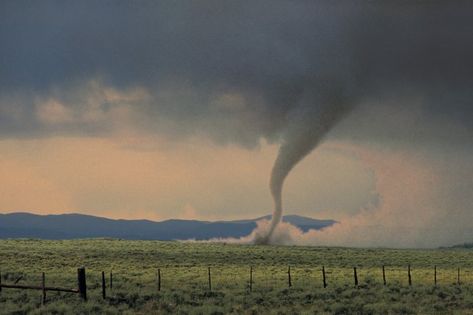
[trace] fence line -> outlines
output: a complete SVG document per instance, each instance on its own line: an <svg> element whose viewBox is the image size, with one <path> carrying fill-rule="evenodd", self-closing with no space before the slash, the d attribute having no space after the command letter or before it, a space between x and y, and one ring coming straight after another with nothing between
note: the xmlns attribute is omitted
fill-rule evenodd
<svg viewBox="0 0 473 315"><path fill-rule="evenodd" d="M6 284L2 282L2 275L0 272L0 294L3 289L21 289L42 290L42 304L46 304L46 295L47 291L52 291L79 294L80 298L85 301L87 300L87 293L86 272L84 267L77 269L77 288L66 288L50 286L46 286L46 276L44 272L41 275L41 285L27 285L17 284L24 276L20 276L13 284ZM332 279L332 283L340 283L335 276L331 277L327 276L335 273L333 271L327 272L325 266L322 266L322 287L326 289L329 285L329 280ZM249 273L248 290L252 293L255 283L253 266L249 266ZM105 271L101 271L101 288L102 298L106 300L106 278ZM360 268L354 265L353 270L353 279L355 288L360 288L359 283L359 274ZM287 267L287 285L289 288L293 287L294 274L292 272L291 266ZM161 268L157 268L157 292L161 291L162 287L162 277ZM413 281L411 265L407 264L407 278L409 287L413 285ZM208 287L208 291L212 291L212 281L211 266L207 267ZM433 285L438 286L438 273L437 266L433 267ZM460 285L466 281L461 281L461 269L459 266L456 271L456 284ZM385 265L382 265L382 284L386 286L387 282ZM113 274L110 270L109 288L111 293L113 285ZM305 270L305 272L311 272L311 270ZM463 272L468 274L468 271ZM390 271L397 271L392 269ZM303 275L301 278L304 279Z"/></svg>
<svg viewBox="0 0 473 315"><path fill-rule="evenodd" d="M17 279L14 284L6 284L2 283L2 276L0 272L0 293L3 288L8 289L33 290L42 290L42 296L41 303L44 305L46 302L46 291L64 292L69 293L79 294L82 299L85 300L87 299L86 289L87 291L86 283L85 268L78 268L78 275L77 273L78 281L78 289L73 289L57 287L52 287L46 286L46 277L44 272L42 272L41 277L41 285L21 285L17 284L22 277Z"/></svg>

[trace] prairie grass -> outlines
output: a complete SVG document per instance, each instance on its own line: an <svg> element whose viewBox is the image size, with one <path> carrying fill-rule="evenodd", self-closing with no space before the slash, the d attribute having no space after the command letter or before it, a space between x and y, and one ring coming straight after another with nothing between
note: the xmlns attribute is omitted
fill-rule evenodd
<svg viewBox="0 0 473 315"><path fill-rule="evenodd" d="M473 307L473 251L465 249L412 250L404 249L365 249L314 247L268 246L146 241L128 241L109 239L50 241L26 240L0 240L0 268L3 283L11 283L22 277L18 284L40 284L41 272L45 272L47 285L76 288L77 267L86 266L89 300L83 303L76 294L48 292L46 306L41 306L41 291L5 289L0 293L0 314L229 314L470 314ZM107 300L101 298L101 271L107 274ZM325 266L328 288L323 288L321 266ZM354 288L353 266L357 267L359 286ZM157 268L161 270L161 292L157 290ZM253 267L253 291L249 291L250 266ZM412 286L408 286L407 267L411 264ZM208 267L211 267L212 291L208 290ZM387 286L383 285L381 265L385 265ZM109 274L113 269L113 289L108 288ZM288 287L288 266L291 266L292 287ZM457 270L461 267L461 285L457 285ZM435 264L437 268L437 287L433 285Z"/></svg>

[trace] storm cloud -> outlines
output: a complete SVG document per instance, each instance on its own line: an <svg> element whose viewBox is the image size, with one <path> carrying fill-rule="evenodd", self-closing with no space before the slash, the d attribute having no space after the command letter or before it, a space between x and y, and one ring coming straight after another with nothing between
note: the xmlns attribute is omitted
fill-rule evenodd
<svg viewBox="0 0 473 315"><path fill-rule="evenodd" d="M51 134L95 134L112 130L125 124L174 137L202 135L221 143L236 143L249 147L256 146L262 137L274 142L280 139L305 94L336 87L338 92L353 103L368 106L368 113L379 105L393 107L395 112L415 107L428 119L437 119L446 124L462 124L471 134L472 94L473 44L469 37L473 33L472 6L466 1L435 2L413 1L336 1L243 1L235 2L205 1L197 3L189 1L165 2L145 1L138 4L124 1L105 2L3 1L0 6L0 131L2 137L16 136L35 137ZM116 112L125 107L133 118L125 121L118 118ZM366 125L370 126L369 114L364 113ZM357 131L350 128L344 135L351 135ZM359 134L370 137L371 129ZM111 98L110 91L122 96ZM41 119L52 115L52 120Z"/></svg>

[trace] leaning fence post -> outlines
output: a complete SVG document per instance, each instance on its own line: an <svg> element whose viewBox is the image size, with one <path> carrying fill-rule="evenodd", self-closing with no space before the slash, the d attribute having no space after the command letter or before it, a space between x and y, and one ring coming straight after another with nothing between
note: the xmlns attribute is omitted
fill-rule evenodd
<svg viewBox="0 0 473 315"><path fill-rule="evenodd" d="M105 277L105 273L106 272L102 271L102 296L105 301L106 297L106 286Z"/></svg>
<svg viewBox="0 0 473 315"><path fill-rule="evenodd" d="M437 283L437 268L438 267L434 266L434 284L436 287Z"/></svg>
<svg viewBox="0 0 473 315"><path fill-rule="evenodd" d="M250 292L252 292L253 276L253 269L251 265L250 267L250 275L249 288Z"/></svg>
<svg viewBox="0 0 473 315"><path fill-rule="evenodd" d="M357 273L357 269L358 268L354 267L354 278L355 286L358 287L358 280Z"/></svg>
<svg viewBox="0 0 473 315"><path fill-rule="evenodd" d="M208 267L208 284L209 290L210 292L212 287L211 284L211 276L210 267Z"/></svg>
<svg viewBox="0 0 473 315"><path fill-rule="evenodd" d="M386 282L385 267L383 264L382 268L383 284L385 287L387 283Z"/></svg>
<svg viewBox="0 0 473 315"><path fill-rule="evenodd" d="M288 287L292 287L291 274L291 269L289 265L288 267Z"/></svg>
<svg viewBox="0 0 473 315"><path fill-rule="evenodd" d="M87 296L86 277L85 268L83 267L79 268L78 269L78 290L81 297L85 302L87 300Z"/></svg>
<svg viewBox="0 0 473 315"><path fill-rule="evenodd" d="M45 305L46 301L46 296L45 279L45 274L46 273L42 272L42 305Z"/></svg>
<svg viewBox="0 0 473 315"><path fill-rule="evenodd" d="M411 271L411 267L409 263L408 268L408 278L409 286L412 286Z"/></svg>
<svg viewBox="0 0 473 315"><path fill-rule="evenodd" d="M158 291L162 290L161 289L161 275L160 268L158 268L157 279L158 277L157 281L158 279Z"/></svg>
<svg viewBox="0 0 473 315"><path fill-rule="evenodd" d="M326 288L327 286L326 280L325 269L323 265L322 267L323 283L323 287Z"/></svg>

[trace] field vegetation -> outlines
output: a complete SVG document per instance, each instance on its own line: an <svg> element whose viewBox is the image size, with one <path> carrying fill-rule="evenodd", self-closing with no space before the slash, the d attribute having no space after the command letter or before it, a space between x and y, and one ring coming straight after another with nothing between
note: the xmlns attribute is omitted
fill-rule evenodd
<svg viewBox="0 0 473 315"><path fill-rule="evenodd" d="M77 282L77 267L85 266L87 274L88 302L83 302L77 294L48 292L46 305L41 306L41 291L10 289L0 291L0 314L223 314L470 314L473 307L473 251L469 249L404 250L392 249L360 249L317 247L257 246L221 244L94 239L88 240L48 241L38 240L0 240L0 270L3 283L32 284L41 284L41 272L46 272L46 285L74 288ZM113 270L113 289L107 288L107 299L103 301L101 293L101 271L106 271L108 287L109 272ZM359 286L354 287L353 266L357 267ZM321 267L326 269L327 287L323 287ZM411 265L412 287L408 285L407 265ZM157 286L157 268L161 270L161 292ZM208 288L208 267L211 267L212 289ZM382 265L385 265L387 285L383 286ZM250 292L250 266L253 270L252 292ZM437 266L437 286L434 286L434 266ZM288 284L288 266L291 267L291 288ZM460 267L460 285L456 282Z"/></svg>

